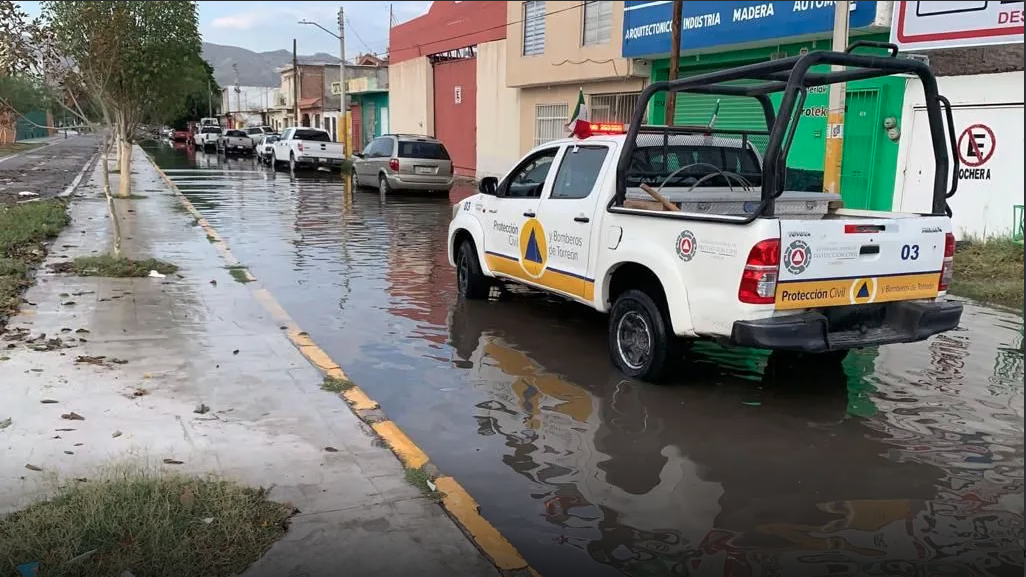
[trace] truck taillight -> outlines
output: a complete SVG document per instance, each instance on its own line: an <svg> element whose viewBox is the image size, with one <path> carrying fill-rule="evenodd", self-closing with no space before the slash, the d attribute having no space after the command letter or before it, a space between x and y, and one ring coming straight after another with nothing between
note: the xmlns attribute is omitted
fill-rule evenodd
<svg viewBox="0 0 1026 577"><path fill-rule="evenodd" d="M304 149L303 144L302 142L297 142L297 149L299 152L303 152Z"/></svg>
<svg viewBox="0 0 1026 577"><path fill-rule="evenodd" d="M775 300L776 285L778 277L780 254L780 239L767 239L758 243L751 249L744 267L738 291L738 298L740 302L748 304L773 304Z"/></svg>
<svg viewBox="0 0 1026 577"><path fill-rule="evenodd" d="M391 158L389 161L389 168L394 172L398 172L400 167L398 158Z"/></svg>
<svg viewBox="0 0 1026 577"><path fill-rule="evenodd" d="M955 251L955 236L951 233L946 233L945 238L944 256L942 269L938 285L938 292L946 291L953 277L953 258Z"/></svg>

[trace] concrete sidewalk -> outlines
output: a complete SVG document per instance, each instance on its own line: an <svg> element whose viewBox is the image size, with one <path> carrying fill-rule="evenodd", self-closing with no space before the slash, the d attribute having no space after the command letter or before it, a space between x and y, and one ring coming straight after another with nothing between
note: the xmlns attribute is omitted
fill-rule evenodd
<svg viewBox="0 0 1026 577"><path fill-rule="evenodd" d="M248 576L401 574L413 576L498 575L496 570L438 505L405 481L402 465L337 395L321 391L322 374L300 354L246 286L235 281L191 215L176 210L177 201L138 147L133 158L134 192L148 198L118 201L126 256L159 258L179 265L180 273L166 278L114 279L70 277L41 270L21 314L12 319L0 341L0 397L0 422L10 417L10 425L0 432L0 514L21 507L44 493L46 473L57 473L63 478L89 477L99 466L141 459L175 471L219 474L253 486L273 487L270 498L294 504L299 510L286 537L244 575ZM108 250L110 235L97 167L79 188L71 208L72 223L55 242L47 264ZM60 340L60 348L41 352L25 341L42 333ZM83 356L105 356L100 365L75 361ZM85 420L65 420L60 415L75 412ZM210 412L195 412L202 403Z"/></svg>

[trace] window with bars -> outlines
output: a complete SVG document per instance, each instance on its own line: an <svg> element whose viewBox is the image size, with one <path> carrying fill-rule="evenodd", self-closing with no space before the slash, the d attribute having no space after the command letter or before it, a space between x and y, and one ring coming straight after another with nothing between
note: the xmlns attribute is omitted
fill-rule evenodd
<svg viewBox="0 0 1026 577"><path fill-rule="evenodd" d="M568 120L569 108L568 104L540 104L536 105L535 122L535 130L534 145L537 146L546 142L564 138L566 133L565 126Z"/></svg>
<svg viewBox="0 0 1026 577"><path fill-rule="evenodd" d="M590 106L589 110L592 122L629 123L641 93L615 93L613 94L598 94L590 96Z"/></svg>
<svg viewBox="0 0 1026 577"><path fill-rule="evenodd" d="M612 33L612 1L608 0L584 2L583 39L583 45L598 45L610 42Z"/></svg>
<svg viewBox="0 0 1026 577"><path fill-rule="evenodd" d="M524 2L524 15L523 19L524 27L523 50L523 55L527 56L532 55L539 55L544 52L545 42L545 1L533 0Z"/></svg>

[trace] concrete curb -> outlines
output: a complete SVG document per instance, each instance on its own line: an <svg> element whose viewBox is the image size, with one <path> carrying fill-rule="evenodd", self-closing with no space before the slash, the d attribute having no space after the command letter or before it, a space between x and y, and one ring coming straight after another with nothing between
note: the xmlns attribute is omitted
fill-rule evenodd
<svg viewBox="0 0 1026 577"><path fill-rule="evenodd" d="M72 181L62 192L57 195L58 198L67 198L73 195L75 191L82 181L89 170L95 168L95 165L100 156L100 152L98 150L88 159L83 167Z"/></svg>
<svg viewBox="0 0 1026 577"><path fill-rule="evenodd" d="M254 285L251 289L254 296L274 319L286 327L286 333L290 341L307 359L327 376L344 381L353 385L340 394L356 416L369 425L406 467L416 469L429 465L429 457L392 421L386 418L375 401L348 379L342 368L327 355L297 324L264 287ZM529 575L540 577L511 543L479 513L479 506L466 490L452 477L440 475L433 480L439 491L444 494L441 506L470 539L505 576ZM224 260L231 266L240 264L224 240L151 157L147 152L146 158L190 214L194 216ZM251 281L257 281L246 269L246 276Z"/></svg>

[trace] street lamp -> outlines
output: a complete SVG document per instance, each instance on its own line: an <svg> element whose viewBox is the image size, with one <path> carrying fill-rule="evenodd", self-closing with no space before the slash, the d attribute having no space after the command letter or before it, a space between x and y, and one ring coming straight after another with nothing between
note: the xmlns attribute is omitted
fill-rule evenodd
<svg viewBox="0 0 1026 577"><path fill-rule="evenodd" d="M342 8L340 8L338 15L339 34L337 34L315 22L304 19L298 21L299 24L308 25L312 25L333 36L340 41L340 108L343 124L343 129L346 130L346 105L345 60L344 27L343 28L344 16Z"/></svg>

